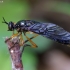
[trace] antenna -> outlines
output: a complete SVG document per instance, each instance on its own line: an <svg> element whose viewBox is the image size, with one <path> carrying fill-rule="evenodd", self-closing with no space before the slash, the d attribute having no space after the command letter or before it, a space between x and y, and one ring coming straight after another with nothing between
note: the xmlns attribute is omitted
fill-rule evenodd
<svg viewBox="0 0 70 70"><path fill-rule="evenodd" d="M6 23L8 26L8 24L3 16L3 20L5 20L1 23Z"/></svg>

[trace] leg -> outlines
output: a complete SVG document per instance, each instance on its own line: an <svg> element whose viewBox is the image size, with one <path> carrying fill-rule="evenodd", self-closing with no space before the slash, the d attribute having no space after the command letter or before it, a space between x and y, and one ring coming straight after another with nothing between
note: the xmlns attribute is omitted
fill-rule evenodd
<svg viewBox="0 0 70 70"><path fill-rule="evenodd" d="M11 39L15 37L19 37L22 33L20 32L15 34L14 34L10 37Z"/></svg>
<svg viewBox="0 0 70 70"><path fill-rule="evenodd" d="M33 46L26 44L29 40L25 40L22 44L23 47L21 47L21 52L23 52L24 48L27 46L33 47ZM38 36L39 35L34 35L36 36L33 36L29 39L32 39ZM14 47L12 45L12 47L10 49ZM21 37L21 39L22 39L22 38Z"/></svg>
<svg viewBox="0 0 70 70"><path fill-rule="evenodd" d="M33 47L33 46L26 44L24 44L30 40L25 40L23 43L24 46L21 48L21 51L23 54L24 48L28 46ZM36 36L33 36L29 39L32 39L38 36L39 35L34 35Z"/></svg>
<svg viewBox="0 0 70 70"><path fill-rule="evenodd" d="M23 46L23 42L24 42L22 34L22 32L14 34L11 36L11 38L18 37L20 41L19 42L20 46Z"/></svg>
<svg viewBox="0 0 70 70"><path fill-rule="evenodd" d="M21 51L23 52L24 48L24 47L29 46L31 47L31 45L26 44L24 44L30 40L25 40L23 43L24 46L23 46ZM29 39L32 39L38 36L39 35L34 35L36 36L33 36Z"/></svg>
<svg viewBox="0 0 70 70"><path fill-rule="evenodd" d="M13 35L7 40L7 41L15 37L18 37L19 39L19 45L22 46L23 46L23 40L22 33L17 33ZM10 49L14 47L13 45ZM14 43L14 45L15 45L15 44Z"/></svg>
<svg viewBox="0 0 70 70"><path fill-rule="evenodd" d="M38 36L39 35L34 35L36 36L33 36L29 39L32 39ZM30 40L25 40L24 43L28 42Z"/></svg>
<svg viewBox="0 0 70 70"><path fill-rule="evenodd" d="M11 39L18 36L19 33L15 33L17 34L14 34L10 37Z"/></svg>
<svg viewBox="0 0 70 70"><path fill-rule="evenodd" d="M27 39L32 45L32 47L36 48L37 47L38 47L32 40L25 35ZM39 35L36 35L31 38L34 38Z"/></svg>
<svg viewBox="0 0 70 70"><path fill-rule="evenodd" d="M23 42L24 42L22 34L18 37L20 37L20 46L23 46Z"/></svg>

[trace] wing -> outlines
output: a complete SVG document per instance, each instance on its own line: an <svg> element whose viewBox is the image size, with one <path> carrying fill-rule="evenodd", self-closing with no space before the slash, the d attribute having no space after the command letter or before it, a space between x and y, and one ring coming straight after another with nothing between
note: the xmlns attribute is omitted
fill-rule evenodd
<svg viewBox="0 0 70 70"><path fill-rule="evenodd" d="M70 44L70 33L66 31L61 27L55 24L51 23L36 23L32 25L28 27L27 26L27 30L28 30L41 35L45 37L60 43L65 44Z"/></svg>

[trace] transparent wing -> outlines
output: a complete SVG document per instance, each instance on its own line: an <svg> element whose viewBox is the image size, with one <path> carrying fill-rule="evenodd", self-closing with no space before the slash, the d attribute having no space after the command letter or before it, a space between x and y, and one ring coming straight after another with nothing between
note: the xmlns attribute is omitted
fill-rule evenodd
<svg viewBox="0 0 70 70"><path fill-rule="evenodd" d="M28 29L28 30L41 35L45 37L53 40L64 44L69 44L70 42L70 33L65 30L61 27L55 24L51 23L36 23L26 28Z"/></svg>

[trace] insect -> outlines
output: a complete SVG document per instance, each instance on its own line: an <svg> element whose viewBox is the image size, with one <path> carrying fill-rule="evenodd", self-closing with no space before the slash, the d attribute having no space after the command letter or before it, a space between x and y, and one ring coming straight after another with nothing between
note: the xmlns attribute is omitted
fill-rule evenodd
<svg viewBox="0 0 70 70"><path fill-rule="evenodd" d="M23 41L22 32L27 39L32 45L32 47L36 48L38 46L30 39L32 39L38 36L39 35L41 35L45 37L60 43L62 44L69 45L70 43L70 33L65 30L61 27L55 24L51 23L45 23L32 20L22 20L18 21L15 25L11 20L9 23L5 21L4 16L3 18L4 22L2 23L6 23L8 26L8 31L13 31L13 36L12 34L11 39L17 36L20 36L20 44L22 47L23 43L22 44ZM36 35L31 38L27 37L26 33L29 32L30 32L30 31L36 34ZM16 32L18 33L14 34L14 30L18 31Z"/></svg>

